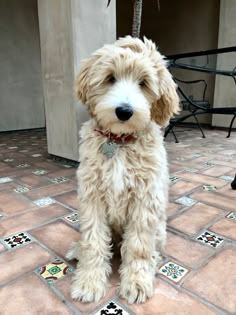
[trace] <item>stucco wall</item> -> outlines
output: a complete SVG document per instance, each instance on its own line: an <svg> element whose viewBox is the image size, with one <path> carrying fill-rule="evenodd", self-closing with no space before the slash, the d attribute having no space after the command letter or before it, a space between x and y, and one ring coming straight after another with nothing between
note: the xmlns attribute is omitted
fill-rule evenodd
<svg viewBox="0 0 236 315"><path fill-rule="evenodd" d="M217 47L219 15L219 0L180 0L176 1L168 0L160 0L160 11L158 11L157 0L143 0L143 9L141 35L145 35L155 41L161 53L165 55L202 50L212 49ZM132 1L120 0L117 3L117 36L120 37L131 33L132 19ZM201 73L182 71L174 71L177 78L189 80L203 78L207 81L208 87L206 97L213 104L214 88L214 84L215 80L214 76L205 75ZM211 117L204 116L199 117L202 122L207 123L211 123ZM209 58L210 64L214 67L216 63L215 58ZM196 65L197 61L193 58L188 61ZM207 61L202 59L201 62L203 64Z"/></svg>
<svg viewBox="0 0 236 315"><path fill-rule="evenodd" d="M42 87L39 37L37 13L37 4L36 0L0 0L0 131L25 129L43 127L45 126L45 120Z"/></svg>

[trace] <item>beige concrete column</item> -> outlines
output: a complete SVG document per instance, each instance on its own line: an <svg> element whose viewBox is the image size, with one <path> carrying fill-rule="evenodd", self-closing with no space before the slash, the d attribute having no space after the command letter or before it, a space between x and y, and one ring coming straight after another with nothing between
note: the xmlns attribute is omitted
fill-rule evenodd
<svg viewBox="0 0 236 315"><path fill-rule="evenodd" d="M48 148L50 154L75 160L78 160L78 131L84 121L88 118L86 110L74 99L73 90L73 86L75 77L78 72L81 59L86 58L92 52L106 43L111 43L115 41L116 35L116 22L115 1L113 0L107 9L105 0L49 0L38 0L38 7L41 50L42 75L46 117Z"/></svg>
<svg viewBox="0 0 236 315"><path fill-rule="evenodd" d="M219 29L218 48L230 46L235 46L236 42L236 0L221 0L220 9ZM236 106L236 87L234 82L232 78L220 76L216 76L215 88L214 99L214 107L231 107ZM223 54L220 56L218 56L217 65L218 69L232 69L236 64L236 53L231 53L229 54ZM213 116L212 125L215 126L228 127L232 118L231 116L215 115Z"/></svg>

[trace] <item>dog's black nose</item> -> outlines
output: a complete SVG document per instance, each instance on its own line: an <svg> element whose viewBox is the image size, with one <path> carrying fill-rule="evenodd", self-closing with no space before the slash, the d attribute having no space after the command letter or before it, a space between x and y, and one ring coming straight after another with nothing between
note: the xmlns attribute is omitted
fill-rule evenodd
<svg viewBox="0 0 236 315"><path fill-rule="evenodd" d="M124 121L125 121L129 120L132 115L133 115L133 111L131 107L127 104L122 104L122 106L117 107L115 111L117 116L119 120Z"/></svg>

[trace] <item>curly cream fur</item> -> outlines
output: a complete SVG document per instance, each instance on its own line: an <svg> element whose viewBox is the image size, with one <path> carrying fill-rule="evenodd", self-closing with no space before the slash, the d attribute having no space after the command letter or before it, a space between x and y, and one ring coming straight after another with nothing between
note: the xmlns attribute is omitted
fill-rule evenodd
<svg viewBox="0 0 236 315"><path fill-rule="evenodd" d="M141 303L153 295L153 283L156 265L159 258L160 252L164 248L166 236L166 216L165 212L168 200L168 176L167 159L160 127L178 110L178 99L174 84L164 62L162 57L152 42L146 39L143 41L129 37L118 40L114 45L107 45L97 51L83 64L75 86L76 93L80 100L87 106L92 118L83 125L80 134L81 139L80 148L80 165L77 172L78 182L78 205L81 235L79 242L73 245L67 255L68 259L77 258L79 260L72 287L72 297L87 302L100 300L106 293L111 267L110 262L113 252L113 243L117 235L121 236L120 250L122 261L119 271L120 275L120 284L117 292L130 303L136 302ZM116 134L133 134L133 139L127 142L119 143L113 158L107 158L102 151L102 145L108 140L94 129L107 130ZM134 115L127 122L120 122L114 114L115 105L125 100L132 103L134 108ZM109 81L112 75L117 79L115 83Z"/></svg>

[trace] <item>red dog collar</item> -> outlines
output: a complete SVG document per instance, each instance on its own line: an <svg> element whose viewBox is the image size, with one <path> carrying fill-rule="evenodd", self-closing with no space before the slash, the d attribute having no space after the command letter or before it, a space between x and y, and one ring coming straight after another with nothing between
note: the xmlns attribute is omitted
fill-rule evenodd
<svg viewBox="0 0 236 315"><path fill-rule="evenodd" d="M118 136L112 133L108 132L104 132L100 130L95 129L93 130L104 136L112 140L119 142L123 142L130 141L128 140L134 139L133 135L124 135Z"/></svg>

